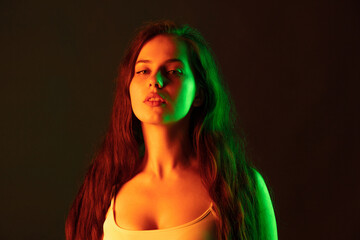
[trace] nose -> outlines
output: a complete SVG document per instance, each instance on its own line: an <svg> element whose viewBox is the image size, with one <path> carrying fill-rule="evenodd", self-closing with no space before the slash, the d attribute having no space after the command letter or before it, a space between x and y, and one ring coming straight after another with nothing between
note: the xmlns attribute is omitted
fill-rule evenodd
<svg viewBox="0 0 360 240"><path fill-rule="evenodd" d="M158 71L155 75L150 78L149 87L151 87L162 88L164 84L164 80L162 75L161 72L162 71Z"/></svg>

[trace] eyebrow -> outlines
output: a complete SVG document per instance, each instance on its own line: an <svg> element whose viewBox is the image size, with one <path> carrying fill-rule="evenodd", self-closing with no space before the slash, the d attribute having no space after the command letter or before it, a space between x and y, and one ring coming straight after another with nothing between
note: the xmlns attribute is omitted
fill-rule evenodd
<svg viewBox="0 0 360 240"><path fill-rule="evenodd" d="M184 62L179 59L175 58L174 58L173 59L169 59L165 61L165 63L180 62L182 65L183 63ZM135 65L139 63L151 63L151 61L149 60L138 60L135 64Z"/></svg>

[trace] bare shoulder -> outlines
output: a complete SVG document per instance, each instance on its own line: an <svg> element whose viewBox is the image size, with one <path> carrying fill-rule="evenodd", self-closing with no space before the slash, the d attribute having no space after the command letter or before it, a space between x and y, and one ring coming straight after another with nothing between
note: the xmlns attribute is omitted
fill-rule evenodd
<svg viewBox="0 0 360 240"><path fill-rule="evenodd" d="M257 196L259 207L259 219L261 235L261 239L270 239L268 240L278 239L277 234L277 229L275 215L274 211L273 206L269 192L263 177L262 176L258 171L254 170L255 174L255 178L257 191Z"/></svg>

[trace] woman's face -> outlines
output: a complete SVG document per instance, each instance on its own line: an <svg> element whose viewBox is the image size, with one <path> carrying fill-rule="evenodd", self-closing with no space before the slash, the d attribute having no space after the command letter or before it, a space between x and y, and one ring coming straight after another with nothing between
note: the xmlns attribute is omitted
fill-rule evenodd
<svg viewBox="0 0 360 240"><path fill-rule="evenodd" d="M134 114L142 123L157 124L167 124L177 122L187 115L193 103L196 91L196 87L195 80L188 60L186 44L172 36L164 35L158 35L146 43L141 50L136 61L134 72L134 76L130 84L130 95L132 107Z"/></svg>

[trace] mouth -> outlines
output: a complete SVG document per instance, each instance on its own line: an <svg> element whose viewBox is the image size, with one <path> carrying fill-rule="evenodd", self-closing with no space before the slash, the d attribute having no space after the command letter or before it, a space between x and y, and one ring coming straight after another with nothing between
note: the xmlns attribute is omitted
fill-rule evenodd
<svg viewBox="0 0 360 240"><path fill-rule="evenodd" d="M156 97L152 97L150 98L146 101L153 102L166 102L161 98Z"/></svg>
<svg viewBox="0 0 360 240"><path fill-rule="evenodd" d="M157 93L151 92L153 93L148 94L144 101L144 103L150 103L151 105L158 104L165 104L166 102L162 96L161 96Z"/></svg>

